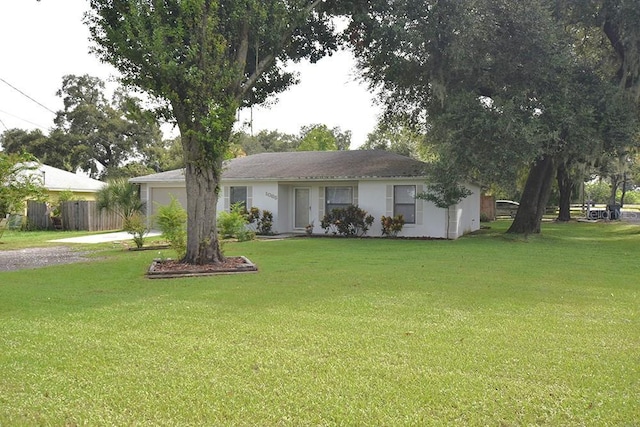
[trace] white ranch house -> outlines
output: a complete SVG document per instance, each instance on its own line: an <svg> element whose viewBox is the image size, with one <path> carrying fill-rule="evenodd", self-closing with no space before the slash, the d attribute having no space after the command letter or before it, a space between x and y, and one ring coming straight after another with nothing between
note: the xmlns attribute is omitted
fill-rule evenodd
<svg viewBox="0 0 640 427"><path fill-rule="evenodd" d="M261 153L231 160L225 163L217 211L228 210L233 203L242 202L248 207L255 207L273 212L273 230L277 233L303 233L307 225L314 224L313 233L325 233L319 224L324 215L333 208L355 204L376 218L368 236L381 236L380 218L401 213L407 221L399 236L445 238L447 231L447 212L431 203L415 198L416 194L426 190L425 184L427 164L407 157L383 151L349 151ZM183 169L134 178L129 181L140 185L141 200L146 203L150 221L159 206L168 204L173 196L186 208L186 193ZM480 228L480 189L477 185L464 184L473 193L449 210L449 238L455 238Z"/></svg>

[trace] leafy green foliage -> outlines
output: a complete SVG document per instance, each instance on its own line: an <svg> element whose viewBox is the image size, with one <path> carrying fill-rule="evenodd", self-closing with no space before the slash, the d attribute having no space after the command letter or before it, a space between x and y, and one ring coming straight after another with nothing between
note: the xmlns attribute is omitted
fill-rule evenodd
<svg viewBox="0 0 640 427"><path fill-rule="evenodd" d="M63 99L64 109L57 114L55 121L59 133L57 138L64 141L79 163L70 165L74 170L79 167L93 176L110 176L121 167L131 163L131 157L141 157L146 160L147 148L162 144L161 132L155 118L142 110L139 101L121 88L117 89L110 102L104 94L105 84L101 79L87 75L78 76L68 75L63 78L62 87L56 94ZM99 165L102 171L97 170Z"/></svg>
<svg viewBox="0 0 640 427"><path fill-rule="evenodd" d="M58 193L56 201L51 212L51 217L60 217L62 210L62 203L72 201L76 198L73 192L69 190L64 190Z"/></svg>
<svg viewBox="0 0 640 427"><path fill-rule="evenodd" d="M56 114L54 127L47 136L38 130L28 131L17 129L6 130L0 137L0 142L7 153L20 153L25 151L34 155L41 163L68 171L75 172L80 169L95 177L112 178L150 173L180 167L180 162L175 166L175 155L173 160L167 160L172 141L163 141L159 126L154 116L144 111L139 100L122 88L117 88L111 100L107 99L105 92L105 81L88 75L65 75L61 87L56 94L63 99L64 108Z"/></svg>
<svg viewBox="0 0 640 427"><path fill-rule="evenodd" d="M142 248L144 245L144 236L150 232L146 216L140 213L135 213L128 218L124 220L123 229L127 232L132 235L137 248Z"/></svg>
<svg viewBox="0 0 640 427"><path fill-rule="evenodd" d="M409 0L394 1L374 0L366 2L353 2L354 14L345 39L354 47L363 75L378 88L387 108L387 117L404 119L420 128L429 140L438 142L438 153L452 158L467 178L486 185L513 182L524 167L531 171L524 193L531 202L523 204L516 220L528 232L539 231L540 213L550 192L549 177L555 177L555 167L567 160L597 162L611 145L618 147L639 144L638 136L638 90L640 86L639 31L631 23L638 14L636 1L618 0L577 3L535 0L524 3L487 0L464 0L452 2L429 2L424 8Z"/></svg>
<svg viewBox="0 0 640 427"><path fill-rule="evenodd" d="M90 0L91 10L85 17L95 44L94 51L102 60L115 66L128 84L138 87L163 104L163 108L158 113L177 124L180 130L183 150L188 203L204 207L188 210L188 234L186 262L195 263L219 262L223 259L216 232L216 208L223 160L229 152L230 139L238 108L264 102L269 96L281 92L296 80L284 67L287 61L305 58L315 62L338 47L331 17L321 0L215 1L191 0L171 0L160 3L152 0Z"/></svg>
<svg viewBox="0 0 640 427"><path fill-rule="evenodd" d="M366 142L358 149L367 150L382 150L425 161L429 159L429 147L425 140L425 136L417 130L404 123L391 123L388 118L387 121L380 121L377 125L373 132L369 133Z"/></svg>
<svg viewBox="0 0 640 427"><path fill-rule="evenodd" d="M48 136L38 129L28 131L21 129L8 129L0 135L0 143L6 154L19 154L25 152L29 153L39 160L43 164L66 170L70 170L71 165L78 163L74 160L71 160L74 156L70 148L59 139L59 135L53 132Z"/></svg>
<svg viewBox="0 0 640 427"><path fill-rule="evenodd" d="M300 141L296 151L328 151L345 150L349 149L351 135L351 131L342 132L339 127L330 130L326 125L316 124L310 126L302 127Z"/></svg>
<svg viewBox="0 0 640 427"><path fill-rule="evenodd" d="M252 231L247 228L248 227L250 214L249 216L243 204L239 202L232 205L230 211L225 211L219 212L218 217L217 224L220 235L224 238L236 238L240 241L252 240L254 236Z"/></svg>
<svg viewBox="0 0 640 427"><path fill-rule="evenodd" d="M585 184L584 192L586 199L599 204L608 204L610 200L611 190L611 185L604 180L598 180L594 182L590 182ZM633 191L628 191L625 195L625 204L640 204L640 191L637 190ZM616 194L616 198L620 199L622 195L622 191L619 188Z"/></svg>
<svg viewBox="0 0 640 427"><path fill-rule="evenodd" d="M473 193L461 183L461 175L460 171L454 163L449 159L441 157L438 161L431 164L428 170L428 180L426 183L427 191L417 194L416 198L432 202L438 207L447 210L446 233L447 239L449 235L449 208L457 204L462 200Z"/></svg>
<svg viewBox="0 0 640 427"><path fill-rule="evenodd" d="M242 154L248 155L266 152L311 151L344 150L348 150L351 143L351 131L342 131L340 127L336 127L329 129L326 125L314 124L315 125L302 126L298 135L282 133L277 131L269 131L263 130L254 135L250 135L243 131L235 132L232 136L232 146L236 146Z"/></svg>
<svg viewBox="0 0 640 427"><path fill-rule="evenodd" d="M158 206L155 218L155 222L162 233L162 236L170 243L172 248L176 253L178 259L182 259L186 251L186 237L187 239L186 229L187 213L176 198L172 196L170 203L167 205Z"/></svg>
<svg viewBox="0 0 640 427"><path fill-rule="evenodd" d="M39 164L33 156L28 154L10 154L0 151L0 218L4 218L8 214L15 214L22 213L26 205L26 199L45 201L46 197L42 176L38 171Z"/></svg>
<svg viewBox="0 0 640 427"><path fill-rule="evenodd" d="M282 152L295 151L300 142L296 135L288 134L277 131L271 131L263 130L252 136L243 131L233 133L232 139L233 143L240 145L244 153L248 155L266 152Z"/></svg>
<svg viewBox="0 0 640 427"><path fill-rule="evenodd" d="M417 198L433 202L437 207L445 209L457 204L463 199L472 194L462 183L462 174L455 163L450 158L440 158L439 160L430 164L428 170L428 180L426 183L427 191L416 196Z"/></svg>
<svg viewBox="0 0 640 427"><path fill-rule="evenodd" d="M370 215L364 210L354 205L351 205L345 208L335 208L325 215L321 221L321 227L328 233L337 234L349 237L361 237L365 235L373 223L374 217Z"/></svg>
<svg viewBox="0 0 640 427"><path fill-rule="evenodd" d="M398 233L401 231L404 226L405 222L403 215L392 216L382 216L381 218L382 236L397 237Z"/></svg>
<svg viewBox="0 0 640 427"><path fill-rule="evenodd" d="M261 210L256 207L251 207L249 211L245 215L248 224L255 227L256 233L260 235L273 235L273 215L271 211L265 210Z"/></svg>
<svg viewBox="0 0 640 427"><path fill-rule="evenodd" d="M110 181L98 191L96 195L97 203L97 207L101 209L104 208L116 213L126 221L134 215L143 212L145 205L140 198L138 186L131 183L125 178L119 178Z"/></svg>

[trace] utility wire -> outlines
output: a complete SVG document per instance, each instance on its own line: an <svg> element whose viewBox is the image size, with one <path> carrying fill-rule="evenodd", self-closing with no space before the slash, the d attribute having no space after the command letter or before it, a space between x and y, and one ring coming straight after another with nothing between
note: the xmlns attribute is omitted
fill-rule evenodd
<svg viewBox="0 0 640 427"><path fill-rule="evenodd" d="M2 78L0 78L0 82L1 81L30 100L37 104L48 111L54 114L58 114L57 113L25 93L8 82Z"/></svg>
<svg viewBox="0 0 640 427"><path fill-rule="evenodd" d="M46 127L22 118L2 110L0 110L0 113L10 116L17 119L25 122L42 129L47 129Z"/></svg>

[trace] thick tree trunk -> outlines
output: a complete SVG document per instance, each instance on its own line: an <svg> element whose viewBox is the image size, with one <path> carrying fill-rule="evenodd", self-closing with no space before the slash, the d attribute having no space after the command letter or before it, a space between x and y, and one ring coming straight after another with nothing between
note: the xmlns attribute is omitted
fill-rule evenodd
<svg viewBox="0 0 640 427"><path fill-rule="evenodd" d="M187 202L187 241L186 254L182 261L186 263L200 265L221 262L225 260L219 243L217 229L217 206L220 180L222 171L222 155L217 155L213 152L216 148L207 148L207 142L200 139L206 131L202 129L194 130L181 126L181 135L185 164L185 178ZM224 148L223 142L218 145Z"/></svg>
<svg viewBox="0 0 640 427"><path fill-rule="evenodd" d="M182 261L186 263L199 265L219 263L225 260L218 238L217 225L217 206L224 155L228 147L238 105L232 101L227 104L221 104L216 107L208 104L197 112L186 108L187 102L173 102L172 107L180 130L185 164L185 178L187 201L187 239L186 254Z"/></svg>
<svg viewBox="0 0 640 427"><path fill-rule="evenodd" d="M187 196L187 243L186 254L183 262L200 265L225 261L219 244L217 232L217 207L219 178L216 174L214 168L204 167L189 161L185 168L185 176Z"/></svg>
<svg viewBox="0 0 640 427"><path fill-rule="evenodd" d="M524 188L519 208L515 218L507 233L522 234L527 234L540 233L540 227L542 219L551 190L555 170L553 158L545 154L532 165Z"/></svg>
<svg viewBox="0 0 640 427"><path fill-rule="evenodd" d="M558 166L556 177L559 191L559 214L556 220L566 222L571 220L570 207L574 186L567 169L565 161Z"/></svg>

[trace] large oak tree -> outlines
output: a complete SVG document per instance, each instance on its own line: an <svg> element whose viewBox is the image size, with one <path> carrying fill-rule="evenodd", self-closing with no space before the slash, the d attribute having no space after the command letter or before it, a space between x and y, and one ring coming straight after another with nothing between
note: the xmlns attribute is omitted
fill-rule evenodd
<svg viewBox="0 0 640 427"><path fill-rule="evenodd" d="M216 226L216 208L223 160L229 141L238 108L262 102L270 95L282 91L295 81L295 77L282 68L287 61L305 58L316 61L337 47L330 16L318 0L90 0L92 11L85 17L96 45L95 51L101 59L114 65L122 74L124 82L139 87L154 97L166 103L166 116L177 123L183 145L188 214L186 262L197 264L221 262L224 258L218 240Z"/></svg>
<svg viewBox="0 0 640 427"><path fill-rule="evenodd" d="M541 220L558 165L577 152L596 153L603 145L602 122L602 95L612 93L604 104L616 102L618 94L609 90L620 82L625 91L638 85L638 32L627 16L637 16L638 9L631 0L596 0L583 2L544 0L521 2L498 0L462 0L451 2L416 0L372 0L365 2L355 2L354 18L348 30L348 40L355 50L365 77L378 88L390 116L402 116L422 125L429 141L438 141L441 156L453 158L449 163L465 170L470 177L487 184L515 179L521 168L530 168L522 197L520 209L510 231L520 233L539 232ZM593 31L605 32L612 45L581 51L581 46L593 39ZM612 86L612 73L618 77ZM612 56L619 66L611 65Z"/></svg>

